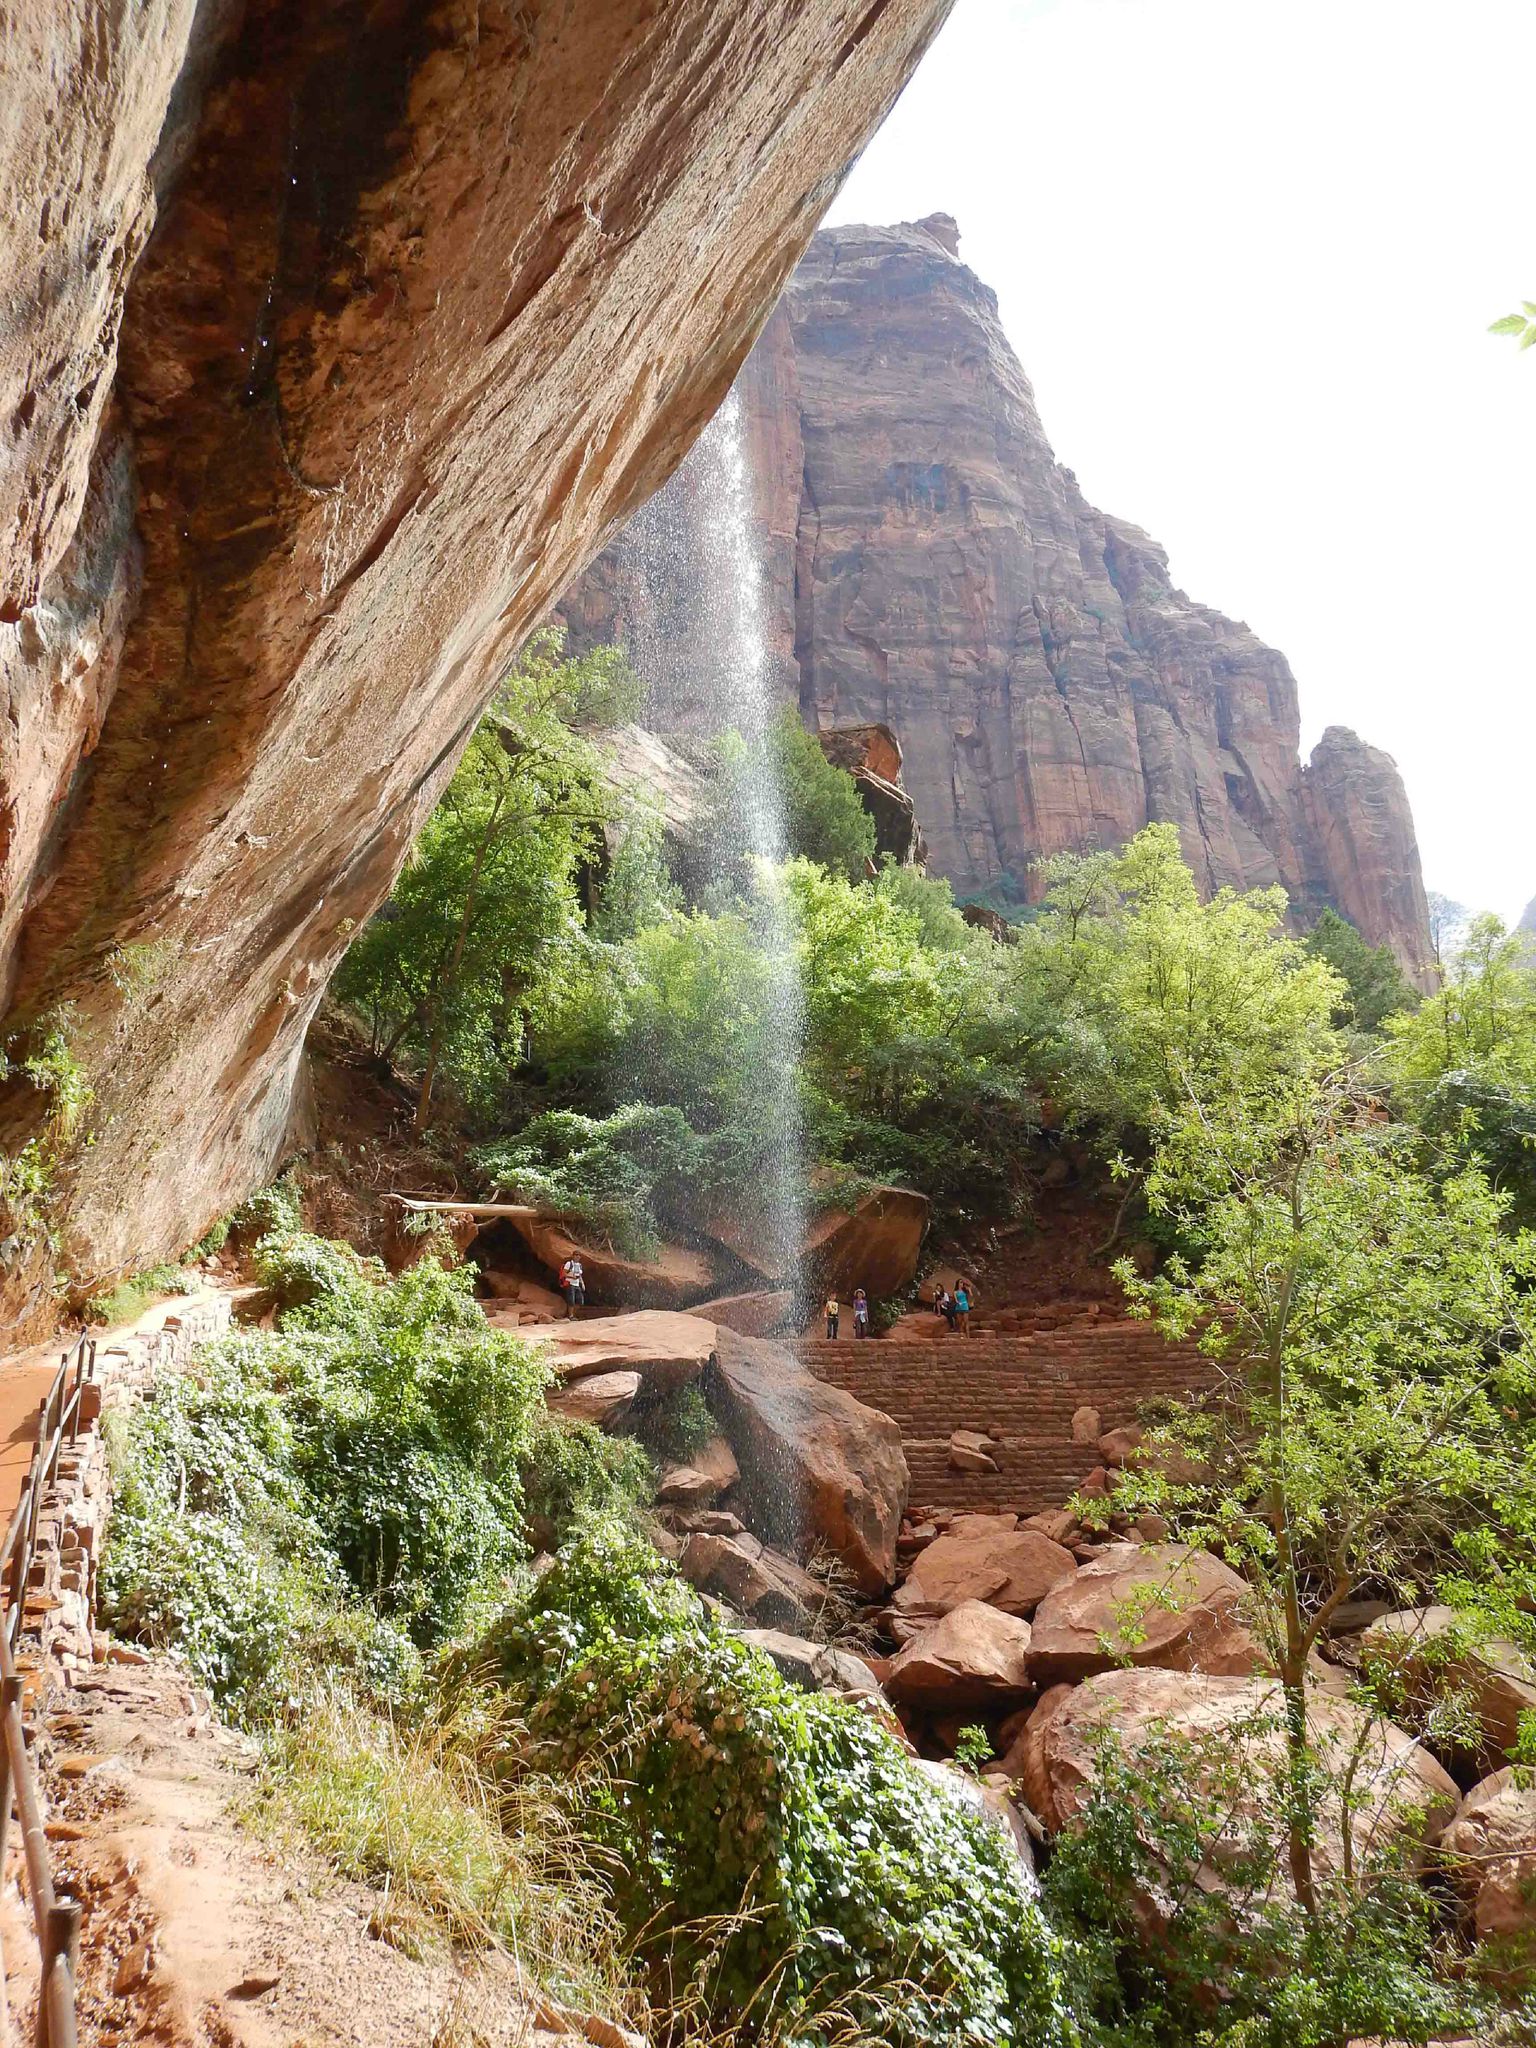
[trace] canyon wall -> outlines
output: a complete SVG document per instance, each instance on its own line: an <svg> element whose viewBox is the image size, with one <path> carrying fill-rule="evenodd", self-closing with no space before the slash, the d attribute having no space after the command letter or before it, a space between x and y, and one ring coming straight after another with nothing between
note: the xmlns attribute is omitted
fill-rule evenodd
<svg viewBox="0 0 1536 2048"><path fill-rule="evenodd" d="M718 405L846 167L916 63L948 0L272 0L19 0L5 11L0 229L9 304L0 335L0 1033L14 1061L41 1019L56 1016L95 1093L87 1135L58 1170L51 1197L67 1263L83 1283L181 1246L268 1172L281 1145L303 1033L350 935L380 902L510 654L596 547L660 484ZM47 1276L13 1230L0 1249L0 1321L13 1331L47 1306ZM50 1120L50 1104L12 1068L0 1094L0 1148L13 1155Z"/></svg>
<svg viewBox="0 0 1536 2048"><path fill-rule="evenodd" d="M1303 769L1296 682L1284 658L1249 631L1175 589L1163 551L1136 528L1089 505L1047 442L1029 384L999 323L995 296L959 259L956 223L941 215L917 224L826 229L814 238L740 382L756 457L774 650L782 687L813 729L883 724L895 731L932 866L964 893L1027 901L1033 860L1054 851L1120 844L1151 820L1173 821L1203 890L1283 883L1303 925L1331 903L1418 976L1429 958L1428 915L1406 792L1389 756L1331 727ZM576 644L618 636L645 646L656 599L645 550L631 534L609 549L564 601ZM709 646L687 647L687 620L670 617L671 645L686 649L653 691L652 718L682 724L705 686ZM648 515L687 531L690 485L686 464Z"/></svg>

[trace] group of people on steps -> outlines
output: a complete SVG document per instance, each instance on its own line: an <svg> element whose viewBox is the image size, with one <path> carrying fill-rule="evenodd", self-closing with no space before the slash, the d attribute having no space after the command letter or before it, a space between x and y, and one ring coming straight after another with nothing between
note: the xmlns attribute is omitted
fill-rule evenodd
<svg viewBox="0 0 1536 2048"><path fill-rule="evenodd" d="M935 1292L934 1307L945 1319L951 1333L968 1336L972 1293L963 1278L952 1292L941 1284ZM852 1306L854 1338L867 1338L871 1335L868 1299L864 1288L855 1288ZM839 1338L841 1305L838 1295L831 1293L822 1306L828 1340Z"/></svg>
<svg viewBox="0 0 1536 2048"><path fill-rule="evenodd" d="M950 1332L968 1336L971 1295L963 1278L952 1292L941 1284L935 1292L934 1308L944 1316ZM566 1317L570 1320L585 1303L584 1270L579 1256L573 1255L562 1263L559 1273L560 1288L566 1304ZM868 1338L871 1334L869 1301L863 1287L854 1289L852 1304L853 1332L856 1339ZM838 1339L841 1319L841 1303L836 1293L830 1293L823 1304L827 1339Z"/></svg>

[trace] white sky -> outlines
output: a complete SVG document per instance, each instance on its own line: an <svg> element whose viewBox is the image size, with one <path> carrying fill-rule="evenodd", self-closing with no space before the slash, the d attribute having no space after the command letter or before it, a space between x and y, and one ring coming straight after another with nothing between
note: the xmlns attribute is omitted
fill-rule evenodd
<svg viewBox="0 0 1536 2048"><path fill-rule="evenodd" d="M1176 582L1284 650L1299 678L1306 748L1329 722L1349 725L1396 756L1415 810L1427 885L1513 921L1536 891L1536 637L1530 603L1536 558L1536 358L1485 330L1536 292L1536 0L958 0L954 16L836 202L829 220L889 222L947 210L960 221L962 257L993 287L1056 449L1097 505L1140 524L1167 548Z"/></svg>

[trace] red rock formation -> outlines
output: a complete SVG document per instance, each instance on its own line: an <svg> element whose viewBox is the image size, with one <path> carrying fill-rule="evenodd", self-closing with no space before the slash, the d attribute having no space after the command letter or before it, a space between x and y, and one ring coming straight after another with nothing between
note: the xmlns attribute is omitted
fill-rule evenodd
<svg viewBox="0 0 1536 2048"><path fill-rule="evenodd" d="M1428 958L1427 914L1407 800L1388 757L1332 730L1303 773L1296 685L1284 658L1243 627L1193 602L1172 585L1164 553L1138 529L1090 507L1046 440L1030 387L999 323L994 295L959 259L956 223L941 215L916 224L824 230L812 243L740 384L758 458L775 645L793 640L792 690L813 729L882 724L894 730L932 865L966 892L1030 893L1030 862L1056 850L1121 843L1151 820L1172 820L1203 889L1285 884L1303 923L1332 902L1374 943L1388 941L1415 972ZM567 602L578 639L622 635L644 605L645 548L622 540ZM680 657L658 715L700 691L708 644ZM787 478L798 477L793 565L786 564ZM662 497L677 504L689 491L687 469Z"/></svg>
<svg viewBox="0 0 1536 2048"><path fill-rule="evenodd" d="M68 1254L84 1278L181 1246L269 1169L281 1141L303 1032L349 935L380 901L509 654L603 537L658 485L717 406L851 154L880 118L946 10L945 0L598 0L408 4L408 0L180 0L104 11L84 0L21 0L7 11L0 223L9 310L0 344L0 691L0 983L6 1036L62 1002L96 1091L95 1143L75 1160L64 1219ZM0 1145L19 1144L43 1113L26 1090L0 1105Z"/></svg>

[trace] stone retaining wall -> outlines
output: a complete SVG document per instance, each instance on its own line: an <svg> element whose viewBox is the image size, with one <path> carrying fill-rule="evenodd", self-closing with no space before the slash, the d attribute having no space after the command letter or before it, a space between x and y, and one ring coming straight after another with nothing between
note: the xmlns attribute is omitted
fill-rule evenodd
<svg viewBox="0 0 1536 2048"><path fill-rule="evenodd" d="M228 1328L234 1303L230 1292L211 1290L178 1304L153 1327L139 1327L99 1340L96 1364L97 1399L87 1393L82 1403L82 1428L75 1444L62 1446L54 1482L45 1490L38 1517L36 1546L17 1658L30 1697L48 1680L89 1666L95 1659L93 1635L97 1570L110 1499L109 1475L99 1416L141 1398L157 1374L185 1366L197 1346Z"/></svg>
<svg viewBox="0 0 1536 2048"><path fill-rule="evenodd" d="M1122 1317L1027 1335L936 1336L931 1340L803 1340L798 1349L809 1370L897 1420L911 1472L912 1505L1031 1512L1062 1505L1100 1461L1095 1441L1073 1441L1072 1418L1080 1408L1096 1409L1104 1430L1134 1422L1141 1403L1154 1396L1181 1398L1214 1384L1214 1366L1193 1348L1168 1344L1149 1324ZM957 1428L993 1433L997 1473L962 1473L949 1468L949 1438Z"/></svg>

